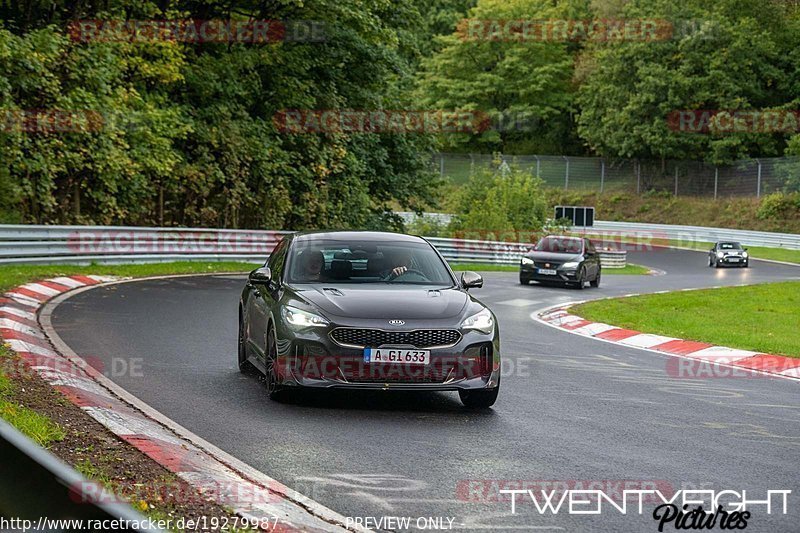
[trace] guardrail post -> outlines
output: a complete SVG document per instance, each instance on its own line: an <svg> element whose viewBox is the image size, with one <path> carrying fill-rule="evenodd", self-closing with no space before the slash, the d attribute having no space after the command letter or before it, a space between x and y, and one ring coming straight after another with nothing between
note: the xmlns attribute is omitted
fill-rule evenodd
<svg viewBox="0 0 800 533"><path fill-rule="evenodd" d="M678 195L678 169L677 164L675 168L674 185L674 196L677 197Z"/></svg>
<svg viewBox="0 0 800 533"><path fill-rule="evenodd" d="M757 165L758 165L757 176L757 198L760 198L761 194L761 184L762 170L762 166L760 160L761 159L756 159Z"/></svg>
<svg viewBox="0 0 800 533"><path fill-rule="evenodd" d="M440 153L440 177L444 178L444 154L442 153Z"/></svg>
<svg viewBox="0 0 800 533"><path fill-rule="evenodd" d="M603 193L604 189L604 185L605 167L605 163L603 159L601 159L601 174L600 189L600 193Z"/></svg>
<svg viewBox="0 0 800 533"><path fill-rule="evenodd" d="M716 201L718 194L718 183L719 171L718 167L715 166L715 170L714 191L714 198Z"/></svg>
<svg viewBox="0 0 800 533"><path fill-rule="evenodd" d="M536 160L536 177L538 178L542 177L540 175L540 159L538 155L534 155L534 156Z"/></svg>
<svg viewBox="0 0 800 533"><path fill-rule="evenodd" d="M566 191L568 189L569 181L569 160L566 156L562 156L566 162L565 175L565 185L564 187Z"/></svg>
<svg viewBox="0 0 800 533"><path fill-rule="evenodd" d="M637 159L635 162L637 177L637 195L642 193L641 192L641 165L640 163Z"/></svg>

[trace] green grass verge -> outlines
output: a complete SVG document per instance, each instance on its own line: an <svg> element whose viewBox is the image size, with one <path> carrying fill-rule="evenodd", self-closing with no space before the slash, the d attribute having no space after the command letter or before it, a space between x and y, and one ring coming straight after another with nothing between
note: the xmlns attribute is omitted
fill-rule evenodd
<svg viewBox="0 0 800 533"><path fill-rule="evenodd" d="M252 270L258 265L252 263L236 262L202 262L184 261L179 262L121 265L102 265L98 264L85 266L61 265L6 265L0 266L0 289L6 290L34 280L65 275L84 275L91 274L130 277L142 277L173 274L185 274L223 272L240 272Z"/></svg>
<svg viewBox="0 0 800 533"><path fill-rule="evenodd" d="M800 319L800 282L780 282L753 286L678 292L590 302L573 308L575 314L590 320L645 332L743 349L800 358L800 337L796 334Z"/></svg>
<svg viewBox="0 0 800 533"><path fill-rule="evenodd" d="M95 265L83 266L61 265L8 265L0 266L0 292L31 281L63 275L90 274L139 277L172 274L184 274L216 272L246 271L253 268L253 264L236 262L173 262L165 263L130 265ZM4 346L0 344L0 416L24 434L44 447L56 441L63 440L64 432L59 426L46 417L15 402L9 400L16 386L5 372L5 368L15 368L19 364L11 358L17 358Z"/></svg>
<svg viewBox="0 0 800 533"><path fill-rule="evenodd" d="M11 397L15 389L15 385L7 375L5 369L17 366L16 357L4 346L0 344L0 416L21 432L43 447L47 447L53 442L63 440L65 436L62 429L48 418L12 401Z"/></svg>
<svg viewBox="0 0 800 533"><path fill-rule="evenodd" d="M483 264L461 263L450 263L450 267L455 271L477 271L475 272L486 271L515 272L519 271L519 265L497 265ZM622 274L627 275L647 275L650 269L640 265L628 264L625 268L619 269L615 269L607 268L602 271L603 275L611 274L616 275Z"/></svg>

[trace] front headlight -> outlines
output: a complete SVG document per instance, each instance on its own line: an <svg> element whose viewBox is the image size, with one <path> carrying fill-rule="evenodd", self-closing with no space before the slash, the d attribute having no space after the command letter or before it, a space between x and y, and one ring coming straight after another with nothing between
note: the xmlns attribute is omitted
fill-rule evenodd
<svg viewBox="0 0 800 533"><path fill-rule="evenodd" d="M722 252L717 252L717 256L718 258L722 258L724 257L724 253Z"/></svg>
<svg viewBox="0 0 800 533"><path fill-rule="evenodd" d="M567 269L576 269L578 268L580 263L578 262L567 262L562 265L562 268Z"/></svg>
<svg viewBox="0 0 800 533"><path fill-rule="evenodd" d="M478 313L469 317L462 322L461 328L469 330L470 329L479 331L483 333L488 334L492 332L494 325L494 321L490 311L487 308Z"/></svg>
<svg viewBox="0 0 800 533"><path fill-rule="evenodd" d="M742 254L744 258L747 258L748 257L748 253L747 252L743 252L743 254Z"/></svg>
<svg viewBox="0 0 800 533"><path fill-rule="evenodd" d="M531 259L527 257L522 257L521 260L521 264L524 265L533 265L534 263L535 262Z"/></svg>
<svg viewBox="0 0 800 533"><path fill-rule="evenodd" d="M318 315L308 312L289 306L282 307L282 316L289 324L297 328L312 327L319 327L328 326L329 324L328 320Z"/></svg>

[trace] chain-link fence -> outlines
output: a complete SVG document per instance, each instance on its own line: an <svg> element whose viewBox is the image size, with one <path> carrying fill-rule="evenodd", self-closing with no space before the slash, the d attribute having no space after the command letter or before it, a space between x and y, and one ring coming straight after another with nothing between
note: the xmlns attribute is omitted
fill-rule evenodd
<svg viewBox="0 0 800 533"><path fill-rule="evenodd" d="M743 196L758 196L789 188L800 188L800 158L769 158L745 160L728 165L716 165L694 161L610 160L598 158L536 155L496 156L489 154L461 154L439 153L434 155L434 164L442 176L455 183L464 183L477 171L484 168L499 171L512 166L527 170L539 177L549 186L572 190L603 192L629 192L666 191L674 195L718 197Z"/></svg>

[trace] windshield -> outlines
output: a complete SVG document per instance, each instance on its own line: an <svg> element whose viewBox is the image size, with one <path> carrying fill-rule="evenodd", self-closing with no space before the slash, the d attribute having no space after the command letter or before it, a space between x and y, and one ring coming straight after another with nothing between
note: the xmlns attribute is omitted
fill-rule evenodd
<svg viewBox="0 0 800 533"><path fill-rule="evenodd" d="M538 242L535 248L536 251L541 251L559 253L569 253L576 254L581 253L582 248L581 239L564 237L545 237Z"/></svg>
<svg viewBox="0 0 800 533"><path fill-rule="evenodd" d="M736 250L741 249L741 247L740 243L736 242L723 242L725 243L720 243L719 248L719 249L726 250Z"/></svg>
<svg viewBox="0 0 800 533"><path fill-rule="evenodd" d="M339 241L316 239L304 239L295 242L290 252L288 281L294 283L318 283L333 282L337 283L380 284L390 283L447 286L452 286L454 282L446 266L431 246L424 242Z"/></svg>

